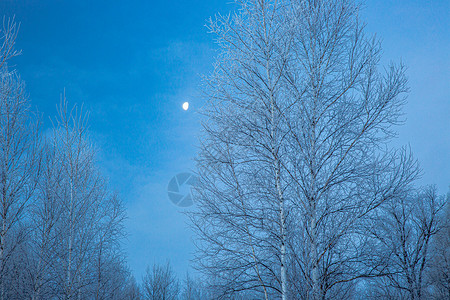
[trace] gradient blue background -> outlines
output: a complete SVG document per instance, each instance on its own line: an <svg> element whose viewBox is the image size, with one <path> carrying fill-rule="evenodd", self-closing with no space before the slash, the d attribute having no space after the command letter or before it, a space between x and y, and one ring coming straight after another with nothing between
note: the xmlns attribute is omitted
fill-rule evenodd
<svg viewBox="0 0 450 300"><path fill-rule="evenodd" d="M44 114L44 125L49 128L64 87L69 103L84 103L85 109L90 111L90 130L98 148L99 166L110 179L111 186L119 191L127 206L128 212L127 229L130 234L125 244L131 269L139 281L147 264L170 259L177 273L183 275L188 269L192 251L191 233L181 210L169 202L166 193L167 184L173 175L194 168L192 160L195 154L196 136L200 129L199 118L196 112L203 102L199 96L200 74L210 72L216 47L204 24L209 17L217 12L227 13L235 6L219 0L125 1L0 0L0 15L13 16L22 24L16 46L24 53L12 61L26 82L32 103ZM376 33L383 41L383 63L402 60L408 67L409 83L411 90L405 110L407 123L398 129L399 137L394 146L410 144L425 173L419 184L437 183L440 193L447 193L450 182L450 73L449 55L450 51L450 1L367 1L361 15L368 24L367 33ZM190 101L190 109L186 112L181 109L183 101Z"/></svg>

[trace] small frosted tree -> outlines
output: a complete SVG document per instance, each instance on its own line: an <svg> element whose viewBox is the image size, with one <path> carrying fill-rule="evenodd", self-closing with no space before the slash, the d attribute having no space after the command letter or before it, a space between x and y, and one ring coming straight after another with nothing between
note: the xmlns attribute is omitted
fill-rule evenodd
<svg viewBox="0 0 450 300"><path fill-rule="evenodd" d="M377 298L389 298L426 299L431 297L428 287L432 281L434 272L439 270L439 266L445 266L445 259L437 249L433 249L433 245L437 245L441 242L445 242L445 238L441 241L436 240L439 233L445 233L445 223L440 217L447 200L444 196L439 196L435 187L428 186L417 191L412 190L398 196L395 200L385 205L373 221L373 226L366 231L373 234L378 242L372 253L385 259L384 269L386 277L377 281L375 287ZM440 261L437 265L432 263L437 257Z"/></svg>
<svg viewBox="0 0 450 300"><path fill-rule="evenodd" d="M450 297L450 282L449 278L450 270L450 190L446 195L444 207L437 221L440 223L440 229L434 238L430 248L431 256L429 272L429 281L425 284L431 284L431 289L430 294L437 299L444 299Z"/></svg>
<svg viewBox="0 0 450 300"><path fill-rule="evenodd" d="M189 273L187 273L185 278L183 281L183 286L181 295L181 299L184 300L194 300L209 299L213 297L207 293L209 292L205 289L205 284L197 278L193 278Z"/></svg>
<svg viewBox="0 0 450 300"><path fill-rule="evenodd" d="M178 299L180 292L179 282L176 276L171 267L169 261L165 265L155 264L151 267L147 266L146 272L142 280L142 291L143 299L150 300L173 300Z"/></svg>

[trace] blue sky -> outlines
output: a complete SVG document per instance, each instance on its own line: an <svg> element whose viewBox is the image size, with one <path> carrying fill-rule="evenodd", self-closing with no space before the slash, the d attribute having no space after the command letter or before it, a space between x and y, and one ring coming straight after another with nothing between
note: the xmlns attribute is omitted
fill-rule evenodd
<svg viewBox="0 0 450 300"><path fill-rule="evenodd" d="M84 103L84 107L90 111L90 130L98 148L99 166L110 179L111 186L119 191L128 208L127 228L130 235L125 245L130 266L139 280L147 264L170 260L179 274L187 272L192 250L191 235L180 209L169 202L166 193L167 184L173 175L194 168L192 159L195 154L196 136L200 129L199 118L195 111L203 104L199 94L200 74L210 72L216 48L204 25L209 17L217 12L225 13L234 8L227 1L209 0L138 1L134 0L101 1L13 0L0 0L0 15L15 16L21 25L17 46L24 53L12 61L26 82L32 103L44 114L45 127L50 125L49 117L54 116L63 88L70 103ZM398 129L399 135L396 146L409 144L421 164L424 174L419 184L436 183L441 193L447 192L450 181L450 58L450 1L389 1L373 0L367 2L361 16L367 23L367 33L376 33L383 41L383 63L402 60L407 66L411 91L405 109L407 123ZM186 113L180 107L185 100L192 104Z"/></svg>

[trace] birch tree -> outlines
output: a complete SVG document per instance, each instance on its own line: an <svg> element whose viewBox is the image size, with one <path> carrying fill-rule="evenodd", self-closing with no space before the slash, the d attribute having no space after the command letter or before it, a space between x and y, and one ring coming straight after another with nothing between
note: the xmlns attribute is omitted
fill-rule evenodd
<svg viewBox="0 0 450 300"><path fill-rule="evenodd" d="M344 298L352 283L359 278L381 276L381 262L372 260L368 251L372 243L360 229L381 204L392 199L405 190L417 175L417 164L407 150L390 150L387 143L396 135L393 126L401 123L401 112L407 90L404 66L395 64L379 71L380 43L374 38L365 36L358 14L359 6L348 0L320 1L255 1L238 1L239 10L231 16L218 16L210 22L210 30L215 34L220 49L213 73L207 77L205 90L208 102L203 112L206 118L198 158L199 183L195 195L198 207L190 216L197 239L197 268L215 279L215 290L221 290L223 296L249 292L260 298L307 299Z"/></svg>
<svg viewBox="0 0 450 300"><path fill-rule="evenodd" d="M154 264L152 268L147 267L146 272L142 280L142 289L143 299L150 300L173 300L177 299L180 293L179 282L176 276L171 267L169 261L164 265Z"/></svg>
<svg viewBox="0 0 450 300"><path fill-rule="evenodd" d="M59 116L53 131L47 141L38 195L29 213L31 221L31 252L33 259L29 267L32 278L32 299L45 299L54 298L73 299L77 298L90 299L122 299L126 292L129 272L125 264L125 257L121 249L121 240L125 236L123 223L125 218L125 207L117 194L109 192L106 182L95 166L95 153L87 132L87 116L75 107L70 110L64 97L59 110Z"/></svg>
<svg viewBox="0 0 450 300"><path fill-rule="evenodd" d="M7 68L5 60L15 53L9 47L8 43L12 43L10 34L14 34L14 29L9 29L10 31L3 34L3 45L0 51L0 64L4 64L0 68L0 227L0 299L5 299L6 270L11 270L11 266L8 266L8 262L19 244L25 240L25 232L21 222L22 218L36 187L40 164L40 148L39 125L38 119L31 110L25 90L24 84L16 73Z"/></svg>
<svg viewBox="0 0 450 300"><path fill-rule="evenodd" d="M0 70L4 67L9 59L15 56L20 55L21 51L15 49L15 43L19 29L19 25L15 22L14 18L9 18L3 17L2 27L0 30Z"/></svg>
<svg viewBox="0 0 450 300"><path fill-rule="evenodd" d="M127 280L124 293L122 299L127 300L140 300L141 298L141 294L140 289L134 277L135 276L129 275L129 278L128 276Z"/></svg>
<svg viewBox="0 0 450 300"><path fill-rule="evenodd" d="M128 273L125 263L125 259L121 249L121 241L124 237L124 221L126 216L124 207L122 202L117 194L108 195L103 201L99 211L100 219L96 221L97 225L96 231L97 238L96 238L94 250L91 257L94 261L92 273L95 274L95 299L122 299L126 285Z"/></svg>
<svg viewBox="0 0 450 300"><path fill-rule="evenodd" d="M65 98L60 107L56 126L54 130L52 143L56 149L56 158L60 165L61 179L56 190L56 195L61 211L56 229L57 243L59 247L57 251L57 258L54 262L58 279L58 288L65 299L72 299L84 291L83 287L89 284L84 274L88 274L88 265L89 255L93 249L95 236L95 224L98 219L97 213L103 196L103 182L93 165L94 161L94 154L92 146L87 137L87 116L75 108L69 109Z"/></svg>
<svg viewBox="0 0 450 300"><path fill-rule="evenodd" d="M42 164L42 170L41 177L38 183L38 191L34 202L29 212L31 217L30 252L29 254L32 259L28 267L31 275L32 287L31 298L34 300L51 298L54 294L56 283L55 260L58 256L59 247L58 242L59 239L57 229L63 208L60 204L58 197L58 190L62 180L62 170L57 155L57 149L55 145L47 142L44 148Z"/></svg>
<svg viewBox="0 0 450 300"><path fill-rule="evenodd" d="M386 268L387 277L378 282L376 297L391 299L395 298L412 299L430 299L428 286L432 278L430 276L433 272L433 260L440 252L432 252L432 246L438 233L445 228L440 218L440 214L445 204L445 197L437 195L436 187L427 187L417 192L410 191L387 205L377 216L373 229L367 231L373 233L380 242L375 249L385 251L380 255L387 258L385 269ZM437 265L444 265L445 260L441 260Z"/></svg>
<svg viewBox="0 0 450 300"><path fill-rule="evenodd" d="M440 224L440 229L434 238L430 247L432 255L430 263L429 280L426 284L430 283L431 287L430 295L437 299L444 299L450 297L450 219L450 192L448 192L445 199L445 203L442 212L439 216L438 221Z"/></svg>
<svg viewBox="0 0 450 300"><path fill-rule="evenodd" d="M0 34L0 299L123 299L129 294L133 299L137 283L131 281L121 246L124 230L125 208L119 196L110 192L105 180L95 167L95 152L87 131L87 115L75 107L69 110L65 96L59 108L53 132L48 136L42 148L38 117L32 112L25 89L25 85L15 71L8 68L8 60L21 52L13 49L19 26L11 19L4 19Z"/></svg>

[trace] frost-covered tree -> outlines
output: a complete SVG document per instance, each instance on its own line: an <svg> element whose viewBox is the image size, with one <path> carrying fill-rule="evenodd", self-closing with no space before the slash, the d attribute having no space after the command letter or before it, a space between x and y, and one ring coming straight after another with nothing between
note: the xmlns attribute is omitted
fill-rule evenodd
<svg viewBox="0 0 450 300"><path fill-rule="evenodd" d="M220 49L212 74L206 78L207 104L203 112L206 116L198 159L199 183L195 193L197 209L191 216L198 248L196 260L198 268L213 279L214 288L225 296L247 292L258 298L306 299L347 298L356 279L381 275L380 262L372 259L368 250L372 243L361 230L362 226L381 204L394 198L406 189L417 173L417 166L406 150L392 151L387 145L394 135L393 126L400 123L401 109L405 101L406 84L405 69L402 65L391 65L380 71L380 43L374 38L365 36L358 14L360 7L351 0L313 1L298 0L284 1L249 0L238 1L239 11L229 16L218 16L210 22L210 29L216 36Z"/></svg>
<svg viewBox="0 0 450 300"><path fill-rule="evenodd" d="M183 281L183 285L182 289L181 298L183 300L194 300L209 299L213 297L208 293L208 292L204 283L197 278L192 277L189 273L187 273L185 278Z"/></svg>
<svg viewBox="0 0 450 300"><path fill-rule="evenodd" d="M139 286L136 281L134 277L135 276L129 275L126 282L125 288L122 299L127 300L140 300L141 298L141 294Z"/></svg>
<svg viewBox="0 0 450 300"><path fill-rule="evenodd" d="M85 115L74 108L69 110L65 98L59 110L60 114L53 132L49 135L44 152L40 178L35 199L28 212L29 221L27 273L30 274L31 299L51 299L55 298L70 299L78 298L101 299L122 299L126 292L129 273L121 248L121 240L124 236L123 222L125 217L124 205L118 196L109 192L104 179L95 166L95 153L87 132Z"/></svg>
<svg viewBox="0 0 450 300"><path fill-rule="evenodd" d="M445 197L438 195L435 187L427 187L417 191L408 191L383 207L375 217L371 226L366 232L374 235L378 242L373 249L372 255L378 255L385 260L384 267L385 277L375 281L374 297L378 299L431 299L429 286L434 273L445 264L445 259L440 258L441 253L432 248L432 244L439 245L440 241L436 240L438 232L445 234L445 224L440 217L446 201ZM436 259L440 260L438 264L433 264Z"/></svg>
<svg viewBox="0 0 450 300"><path fill-rule="evenodd" d="M430 294L437 299L443 299L450 298L450 192L448 192L446 196L444 208L439 216L438 221L440 224L440 229L434 238L430 247L431 257L429 275L429 281L427 282L431 287Z"/></svg>
<svg viewBox="0 0 450 300"><path fill-rule="evenodd" d="M52 201L47 200L42 202L44 212L41 216L40 220L47 224L45 220L56 215L55 223L49 231L53 237L53 242L56 246L50 250L53 277L55 282L56 295L68 299L73 299L79 297L91 297L95 299L115 299L120 296L120 291L125 283L128 272L123 262L123 255L120 249L120 241L124 234L123 223L125 216L124 206L118 196L110 193L104 180L95 165L95 152L87 132L87 115L75 107L69 109L65 98L59 109L58 119L51 138L50 143L54 157L56 174L58 178L50 192ZM52 209L45 209L48 205L52 205Z"/></svg>
<svg viewBox="0 0 450 300"><path fill-rule="evenodd" d="M15 284L10 281L16 279L10 276L14 268L9 262L15 256L15 252L25 240L27 231L22 222L26 210L36 188L40 165L40 150L39 123L30 106L23 82L14 70L10 70L7 65L7 60L18 53L13 48L17 32L15 22L4 22L4 26L0 33L0 161L0 299L9 298L7 288Z"/></svg>
<svg viewBox="0 0 450 300"><path fill-rule="evenodd" d="M167 264L162 265L158 264L154 264L152 268L147 266L146 272L142 280L142 291L143 299L148 300L174 300L178 299L180 293L180 289L179 282L169 262L165 263Z"/></svg>
<svg viewBox="0 0 450 300"><path fill-rule="evenodd" d="M2 29L0 27L0 69L6 66L8 60L13 57L18 55L22 52L15 49L15 42L17 37L19 25L15 22L14 18L9 18L3 17Z"/></svg>
<svg viewBox="0 0 450 300"><path fill-rule="evenodd" d="M63 207L59 203L57 196L58 188L61 182L61 169L56 154L56 146L46 142L44 146L41 175L38 184L37 193L29 212L31 219L29 239L29 252L30 262L28 269L31 276L32 286L32 299L35 300L44 298L51 298L54 294L56 282L55 263L59 249L58 243L57 228Z"/></svg>
<svg viewBox="0 0 450 300"><path fill-rule="evenodd" d="M24 84L15 70L8 69L8 59L19 54L14 48L18 27L14 21L4 19L0 35L0 299L138 299L137 286L131 278L121 246L121 241L124 236L125 209L122 200L110 190L96 166L94 147L87 131L87 115L75 107L69 110L65 96L60 106L54 128L45 139L41 138L39 119L31 110Z"/></svg>

